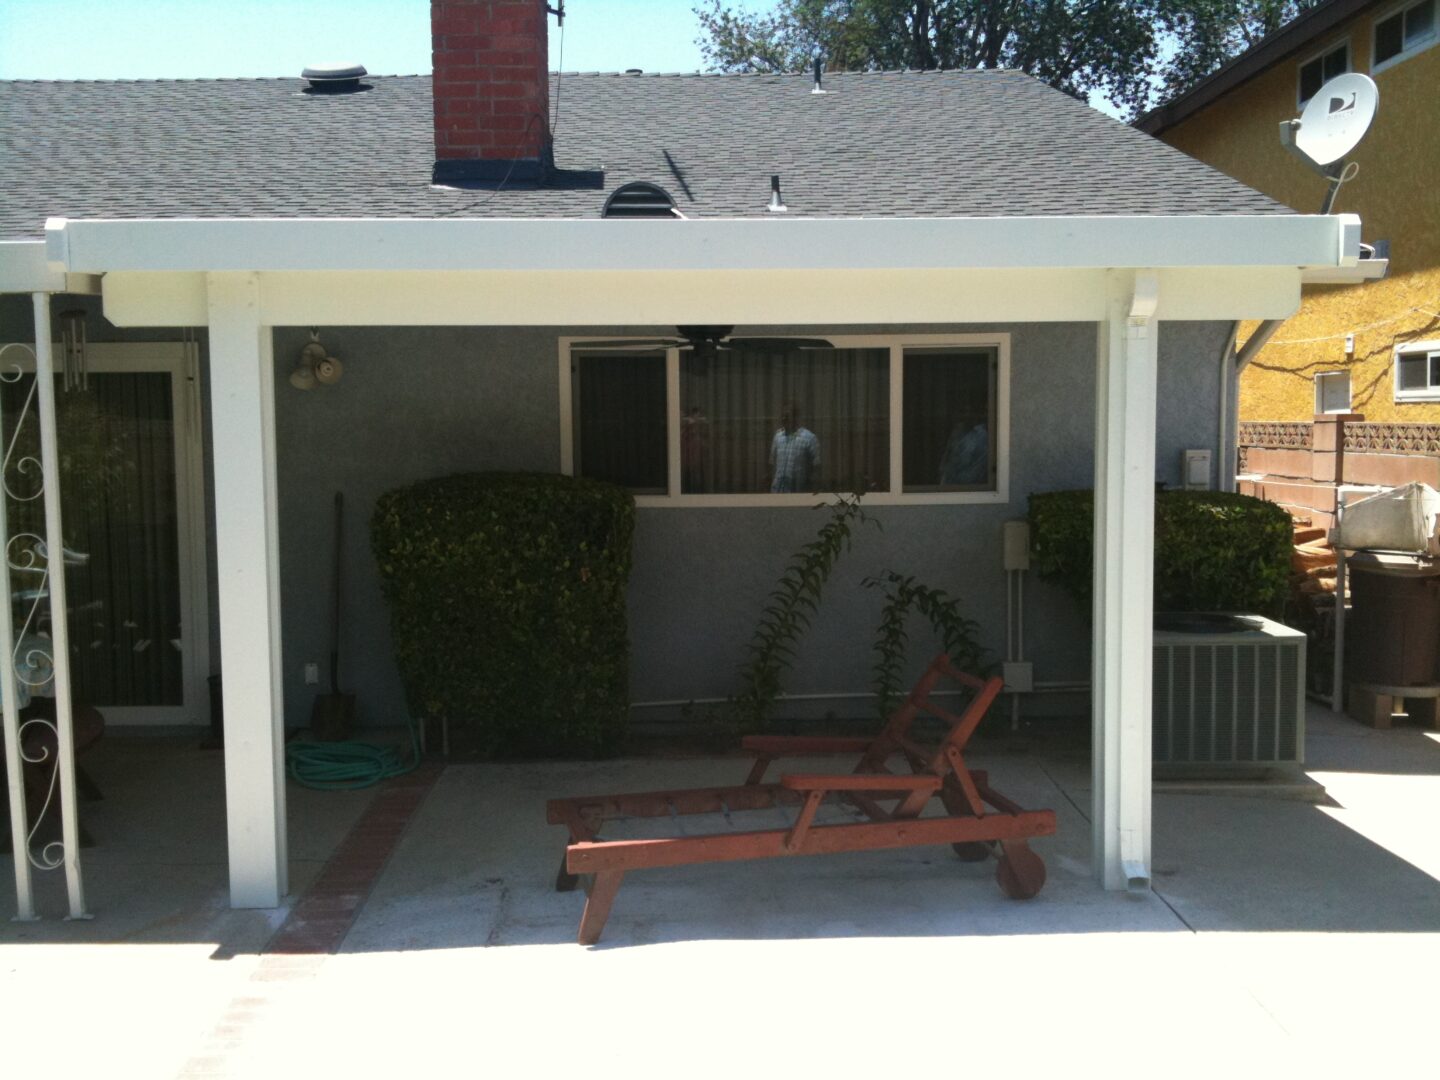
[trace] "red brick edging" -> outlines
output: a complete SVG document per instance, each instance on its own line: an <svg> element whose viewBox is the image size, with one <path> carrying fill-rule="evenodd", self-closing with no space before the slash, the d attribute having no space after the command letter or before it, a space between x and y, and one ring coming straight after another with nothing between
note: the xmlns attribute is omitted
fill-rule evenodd
<svg viewBox="0 0 1440 1080"><path fill-rule="evenodd" d="M262 952L284 954L327 954L337 952L409 823L445 766L439 763L423 762L414 772L384 782L368 807L327 862L316 880L298 901Z"/></svg>

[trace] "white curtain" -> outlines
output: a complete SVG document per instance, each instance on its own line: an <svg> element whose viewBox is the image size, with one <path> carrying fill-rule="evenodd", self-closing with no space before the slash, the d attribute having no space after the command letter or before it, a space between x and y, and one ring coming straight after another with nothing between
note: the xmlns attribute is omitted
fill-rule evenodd
<svg viewBox="0 0 1440 1080"><path fill-rule="evenodd" d="M686 493L768 493L772 486L771 449L786 410L794 408L794 424L811 432L818 444L819 468L809 476L809 486L816 492L887 489L889 462L888 411L889 349L794 349L779 351L723 348L711 359L691 351L681 352L681 407L682 491Z"/></svg>

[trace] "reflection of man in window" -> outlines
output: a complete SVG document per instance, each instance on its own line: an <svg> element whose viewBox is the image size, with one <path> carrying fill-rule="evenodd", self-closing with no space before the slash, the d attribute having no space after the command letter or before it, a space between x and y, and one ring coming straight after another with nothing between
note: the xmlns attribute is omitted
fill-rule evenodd
<svg viewBox="0 0 1440 1080"><path fill-rule="evenodd" d="M707 462L709 450L709 421L699 406L695 404L681 420L680 444L682 472L682 491L688 493L708 491L707 478Z"/></svg>
<svg viewBox="0 0 1440 1080"><path fill-rule="evenodd" d="M820 446L818 438L811 431L800 425L799 411L793 404L782 411L781 424L773 439L769 458L772 469L771 493L784 493L813 491L812 478L818 478L820 459Z"/></svg>
<svg viewBox="0 0 1440 1080"><path fill-rule="evenodd" d="M941 460L939 481L942 486L973 486L987 483L989 479L989 440L987 426L983 421L972 425L963 420L956 423L951 432Z"/></svg>

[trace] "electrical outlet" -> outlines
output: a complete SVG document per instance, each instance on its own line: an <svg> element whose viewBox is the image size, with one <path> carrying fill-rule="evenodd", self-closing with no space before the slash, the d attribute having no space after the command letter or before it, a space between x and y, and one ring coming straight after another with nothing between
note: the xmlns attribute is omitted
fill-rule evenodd
<svg viewBox="0 0 1440 1080"><path fill-rule="evenodd" d="M1034 687L1033 676L1033 665L1029 662L1004 662L1001 667L1006 689L1012 692L1025 693L1033 692Z"/></svg>
<svg viewBox="0 0 1440 1080"><path fill-rule="evenodd" d="M304 680L306 685L318 685L319 681L319 672L318 663L314 662L307 662L304 666Z"/></svg>

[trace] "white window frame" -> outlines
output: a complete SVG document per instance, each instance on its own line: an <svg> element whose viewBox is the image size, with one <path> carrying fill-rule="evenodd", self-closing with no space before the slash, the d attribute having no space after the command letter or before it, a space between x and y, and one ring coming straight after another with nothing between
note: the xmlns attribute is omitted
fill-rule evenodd
<svg viewBox="0 0 1440 1080"><path fill-rule="evenodd" d="M176 479L178 581L180 603L182 666L182 704L164 706L125 706L99 705L109 726L202 726L209 723L210 638L207 577L208 563L201 409L198 362L190 346L182 342L90 343L86 347L86 362L89 373L161 373L170 376ZM23 350L13 350L6 354L23 373L34 375L34 363ZM57 358L65 355L62 342L51 344Z"/></svg>
<svg viewBox="0 0 1440 1080"><path fill-rule="evenodd" d="M1296 66L1296 94L1297 106L1303 107L1311 98L1301 96L1301 73L1304 68L1317 59L1322 59L1334 51L1343 47L1346 51L1346 63L1345 74L1355 70L1353 45L1349 36L1335 40L1301 60ZM1323 76L1323 61L1321 87L1327 80Z"/></svg>
<svg viewBox="0 0 1440 1080"><path fill-rule="evenodd" d="M1418 353L1431 355L1440 353L1440 338L1421 341L1409 342L1395 346L1392 358L1392 375L1395 403L1418 402L1440 402L1440 384L1432 385L1420 390L1402 390L1400 386L1400 369L1399 360L1402 355Z"/></svg>
<svg viewBox="0 0 1440 1080"><path fill-rule="evenodd" d="M1371 48L1370 52L1371 70L1372 75L1382 72L1429 49L1440 41L1440 0L1409 0L1392 6L1379 13L1372 19L1370 29ZM1383 61L1376 61L1375 56L1377 40L1375 29L1381 23L1398 14L1402 14L1412 8L1419 7L1428 2L1437 7L1430 36L1415 46L1405 47L1403 40L1403 20L1402 24L1402 48L1399 53Z"/></svg>
<svg viewBox="0 0 1440 1080"><path fill-rule="evenodd" d="M1348 413L1353 402L1353 382L1351 378L1351 373L1347 368L1327 371L1316 372L1314 376L1315 410L1316 414L1341 413ZM1324 408L1324 398L1321 381L1331 376L1344 376L1346 380L1347 392L1347 400L1345 409L1331 410Z"/></svg>
<svg viewBox="0 0 1440 1080"><path fill-rule="evenodd" d="M821 334L838 349L888 349L890 356L889 379L889 491L865 493L865 505L923 505L1004 504L1009 502L1010 424L1010 333L963 333L955 334L849 335ZM948 347L987 348L996 350L995 392L995 489L982 491L903 492L903 413L904 355L906 349ZM635 495L637 507L813 507L818 499L815 493L747 493L691 494L681 493L679 347L653 349L659 362L661 351L666 368L668 464L668 495ZM627 339L630 335L559 337L560 470L564 475L574 475L574 408L571 351ZM636 353L652 351L637 346Z"/></svg>

